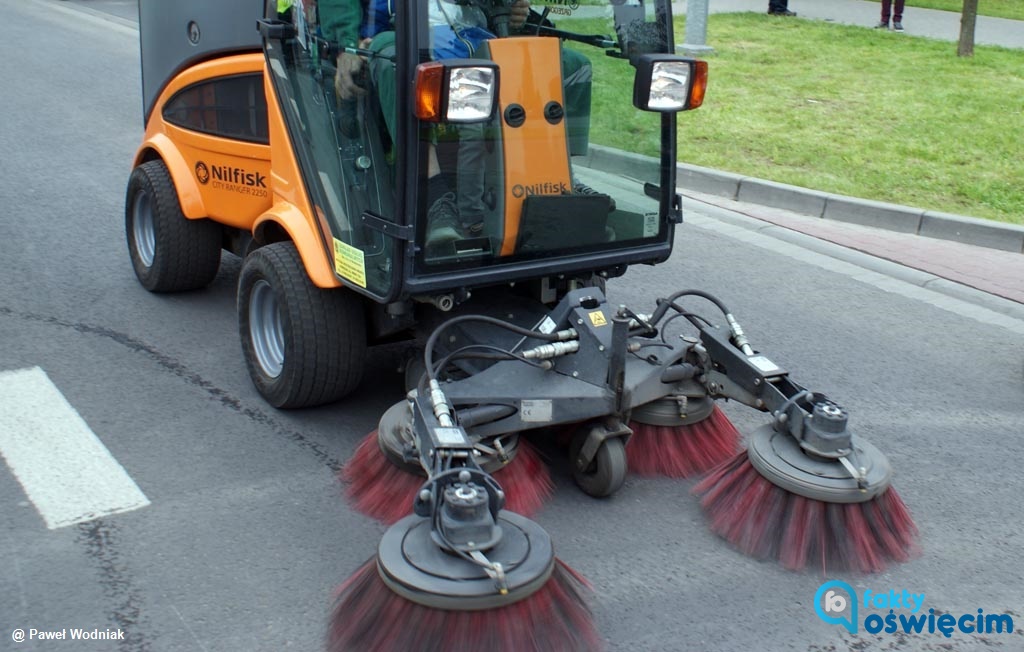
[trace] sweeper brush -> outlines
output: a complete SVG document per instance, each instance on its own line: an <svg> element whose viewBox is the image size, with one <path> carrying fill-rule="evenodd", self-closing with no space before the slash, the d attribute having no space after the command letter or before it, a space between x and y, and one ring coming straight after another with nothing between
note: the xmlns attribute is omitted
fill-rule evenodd
<svg viewBox="0 0 1024 652"><path fill-rule="evenodd" d="M364 441L347 469L349 492L361 510L394 523L383 537L376 556L341 587L328 636L330 649L460 649L557 650L596 649L601 644L588 615L581 579L555 559L547 534L535 523L505 508L506 492L494 477L515 469L532 484L518 499L520 507L535 508L551 486L536 455L521 436L526 431L569 437L569 466L578 485L589 495L605 498L623 486L628 456L643 469L676 477L720 464L696 487L716 532L750 555L780 560L786 568L877 571L912 554L915 531L908 512L891 487L892 470L877 448L850 433L846 411L826 396L799 387L780 366L753 350L737 320L720 300L702 291L686 290L658 300L651 314L610 307L598 287L571 290L551 311L540 305L519 320L537 325L531 329L488 314L461 314L438 325L426 342L420 386L383 415L376 434ZM738 434L713 401L730 398L771 415L771 423L754 432L746 452L737 453ZM686 310L677 302L693 295L711 301L725 314L725 329ZM677 317L685 318L697 333L667 337L666 328Z"/></svg>
<svg viewBox="0 0 1024 652"><path fill-rule="evenodd" d="M387 524L393 524L408 514L410 506L426 478L425 472L416 457L408 420L401 418L409 412L407 404L401 403L390 408L381 421L380 428L374 431L361 442L350 461L342 469L341 475L347 500L357 511ZM493 448L488 460L479 463L499 480L506 493L506 505L509 510L528 516L536 512L553 491L554 486L547 468L536 449L523 439L514 436L506 438L507 445L500 444L502 455Z"/></svg>
<svg viewBox="0 0 1024 652"><path fill-rule="evenodd" d="M633 432L627 452L629 468L638 475L686 478L705 473L736 454L741 449L739 432L718 406L708 396L696 401L682 396L678 399L663 399L634 410L629 426Z"/></svg>
<svg viewBox="0 0 1024 652"><path fill-rule="evenodd" d="M488 555L517 569L506 574L507 594L496 592L495 583L480 566L470 562L434 559L445 554L424 538L430 527L423 518L412 516L393 527L383 538L378 556L365 563L339 590L330 620L327 650L331 652L354 650L427 650L592 651L602 649L601 639L593 625L585 597L589 589L584 579L552 555L550 545L537 525L504 511L497 522L515 542L507 547L521 548L524 537L541 551L531 550L528 564L518 564L516 557L525 551L494 550ZM415 549L428 550L425 560L411 561Z"/></svg>
<svg viewBox="0 0 1024 652"><path fill-rule="evenodd" d="M391 526L381 539L376 557L364 564L339 590L329 626L327 648L330 652L350 650L596 650L602 646L585 600L586 581L555 557L550 538L538 524L504 508L505 491L477 462L476 447L464 430L454 422L435 380L429 400L416 395L388 412L380 427L386 431L398 425L392 419L419 426L418 450L429 477L416 493L411 506L414 512Z"/></svg>
<svg viewBox="0 0 1024 652"><path fill-rule="evenodd" d="M750 557L778 560L785 568L798 571L809 567L820 569L823 574L836 571L881 572L889 563L906 561L915 553L917 530L906 506L890 484L891 472L885 459L873 446L855 437L843 438L840 450L847 452L844 458L816 456L801 449L793 438L766 425L754 433L748 451L740 453L716 468L693 489L709 516L711 529Z"/></svg>

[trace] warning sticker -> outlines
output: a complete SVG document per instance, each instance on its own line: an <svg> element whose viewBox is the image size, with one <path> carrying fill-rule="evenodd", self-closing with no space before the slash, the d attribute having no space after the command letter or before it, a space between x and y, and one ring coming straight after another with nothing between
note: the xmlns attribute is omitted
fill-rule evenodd
<svg viewBox="0 0 1024 652"><path fill-rule="evenodd" d="M334 238L334 261L336 273L344 278L349 280L361 287L366 288L366 277L364 255L363 251Z"/></svg>
<svg viewBox="0 0 1024 652"><path fill-rule="evenodd" d="M643 238L651 237L657 235L659 231L659 227L658 212L649 212L644 214L643 233Z"/></svg>
<svg viewBox="0 0 1024 652"><path fill-rule="evenodd" d="M552 421L552 401L549 399L524 399L521 401L520 418L525 423L548 423Z"/></svg>
<svg viewBox="0 0 1024 652"><path fill-rule="evenodd" d="M555 330L556 324L549 316L545 316L537 328L541 332L546 334L550 334Z"/></svg>
<svg viewBox="0 0 1024 652"><path fill-rule="evenodd" d="M602 311L595 311L588 313L588 315L591 322L594 327L599 327L607 325L607 321Z"/></svg>
<svg viewBox="0 0 1024 652"><path fill-rule="evenodd" d="M469 444L461 429L455 428L439 427L433 431L439 443L443 445L453 446Z"/></svg>

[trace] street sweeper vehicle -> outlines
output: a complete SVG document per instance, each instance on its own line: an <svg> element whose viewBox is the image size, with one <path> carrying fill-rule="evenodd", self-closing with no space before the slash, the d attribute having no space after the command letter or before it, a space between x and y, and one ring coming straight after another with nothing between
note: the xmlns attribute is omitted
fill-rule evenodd
<svg viewBox="0 0 1024 652"><path fill-rule="evenodd" d="M131 261L141 284L153 293L195 290L213 281L224 249L243 258L236 306L244 359L258 392L276 408L296 408L334 402L358 387L370 345L405 340L420 346L406 371L408 395L386 412L343 471L347 495L357 509L390 524L375 554L338 592L328 636L329 649L595 649L601 643L586 606L583 580L558 559L546 531L530 518L554 487L530 438L564 442L575 483L590 496L609 496L620 489L628 471L682 477L708 473L695 488L716 532L746 553L799 570L809 566L870 572L907 558L914 546L914 522L891 486L892 472L882 452L850 431L847 412L835 400L799 385L779 362L756 350L723 300L697 289L668 290L651 306L609 303L605 286L634 266L668 260L683 213L675 185L678 114L702 105L708 65L674 54L672 6L668 0L525 3L521 0L180 0L139 0L145 132L126 190L126 235ZM588 172L590 130L628 133L654 156L629 179ZM767 420L741 448L739 434L716 403L727 398L764 412Z"/></svg>

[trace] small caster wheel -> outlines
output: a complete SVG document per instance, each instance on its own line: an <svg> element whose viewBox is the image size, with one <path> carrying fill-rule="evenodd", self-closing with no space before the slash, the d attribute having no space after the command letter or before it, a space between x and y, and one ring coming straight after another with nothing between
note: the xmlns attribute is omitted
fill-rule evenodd
<svg viewBox="0 0 1024 652"><path fill-rule="evenodd" d="M605 440L599 447L594 458L588 466L580 468L577 459L590 431L585 428L575 434L570 445L570 462L574 480L583 491L592 497L607 497L616 492L624 483L628 469L624 443L622 437L613 437Z"/></svg>

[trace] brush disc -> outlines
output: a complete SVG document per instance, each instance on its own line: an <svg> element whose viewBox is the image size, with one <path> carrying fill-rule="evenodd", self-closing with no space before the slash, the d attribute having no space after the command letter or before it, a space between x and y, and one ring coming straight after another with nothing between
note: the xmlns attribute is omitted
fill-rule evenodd
<svg viewBox="0 0 1024 652"><path fill-rule="evenodd" d="M381 452L394 464L404 470L427 477L416 452L412 424L412 413L408 401L403 401L390 407L382 417L378 429L378 442ZM519 447L519 436L506 436L501 438L506 460L502 460L497 454L488 455L478 451L476 455L476 462L487 472L492 474L503 468L515 458Z"/></svg>
<svg viewBox="0 0 1024 652"><path fill-rule="evenodd" d="M864 469L866 477L866 486L859 488L857 482L839 461L809 456L790 434L775 431L769 424L756 430L751 437L748 447L748 455L753 466L773 484L800 496L831 503L859 503L872 499L889 487L892 479L892 470L885 456L872 444L855 436L851 437L852 453L847 457L854 467Z"/></svg>
<svg viewBox="0 0 1024 652"><path fill-rule="evenodd" d="M779 435L770 428L758 430L751 439L750 448L715 468L693 488L708 516L711 529L744 553L758 559L774 559L790 570L819 567L823 573L839 571L880 572L892 562L904 562L918 554L917 529L907 507L890 484L892 472L883 455L864 441L854 439L854 465L866 467L868 483L863 493L840 463L808 457L789 435Z"/></svg>
<svg viewBox="0 0 1024 652"><path fill-rule="evenodd" d="M704 420L710 416L715 409L714 400L707 396L685 397L685 414L680 414L681 410L680 402L674 397L666 396L633 409L631 413L631 420L648 425L671 427L695 424Z"/></svg>
<svg viewBox="0 0 1024 652"><path fill-rule="evenodd" d="M442 550L431 537L431 519L410 515L392 526L384 535L378 548L377 565L382 579L392 591L411 601L433 608L455 610L477 610L492 609L512 604L528 597L539 589L549 578L554 567L554 554L549 535L535 522L512 512L501 511L497 519L502 534L498 542L484 553L490 561L500 563L505 572L509 592L504 594L498 593L495 581L478 565Z"/></svg>
<svg viewBox="0 0 1024 652"><path fill-rule="evenodd" d="M378 442L378 433L374 430L359 444L353 456L344 466L339 476L344 486L344 496L356 511L387 524L393 523L411 513L414 499L426 478L419 466L409 470L395 465L382 452Z"/></svg>
<svg viewBox="0 0 1024 652"><path fill-rule="evenodd" d="M603 647L586 601L588 586L584 579L557 558L548 581L528 597L506 606L485 610L447 610L432 608L406 599L389 589L381 578L377 560L371 558L340 588L330 620L326 647L328 652L429 650L438 652L450 650L482 650L528 652L595 652Z"/></svg>

